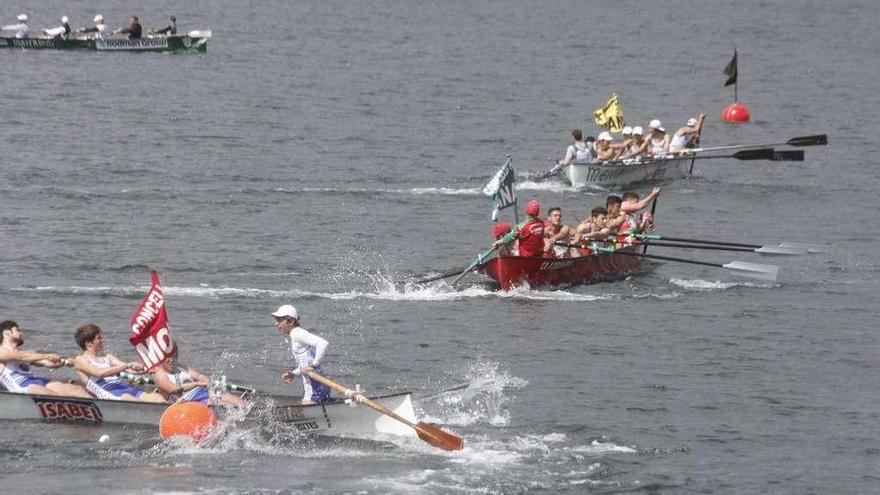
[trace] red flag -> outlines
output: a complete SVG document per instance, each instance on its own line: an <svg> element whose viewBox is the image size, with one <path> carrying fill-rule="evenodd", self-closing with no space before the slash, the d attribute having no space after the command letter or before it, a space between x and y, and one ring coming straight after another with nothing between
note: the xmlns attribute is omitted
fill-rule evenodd
<svg viewBox="0 0 880 495"><path fill-rule="evenodd" d="M171 336L171 329L168 322L164 301L164 296L156 271L151 271L151 288L131 318L131 334L129 341L134 347L142 363L151 371L157 366L176 353L177 347Z"/></svg>

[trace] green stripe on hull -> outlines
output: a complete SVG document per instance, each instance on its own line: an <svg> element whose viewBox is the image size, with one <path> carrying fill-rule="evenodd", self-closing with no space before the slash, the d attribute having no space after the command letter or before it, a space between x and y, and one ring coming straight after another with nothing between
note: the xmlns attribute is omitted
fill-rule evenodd
<svg viewBox="0 0 880 495"><path fill-rule="evenodd" d="M189 36L174 36L162 38L145 38L136 40L120 39L91 40L87 39L72 39L68 40L31 38L20 39L12 38L0 38L0 48L40 49L57 50L79 50L123 52L166 52L189 53L206 53L208 38L193 38Z"/></svg>

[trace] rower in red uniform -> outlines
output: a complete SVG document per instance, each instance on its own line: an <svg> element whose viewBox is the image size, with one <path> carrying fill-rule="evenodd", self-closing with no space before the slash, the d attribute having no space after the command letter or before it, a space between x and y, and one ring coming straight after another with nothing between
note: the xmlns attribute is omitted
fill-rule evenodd
<svg viewBox="0 0 880 495"><path fill-rule="evenodd" d="M509 224L503 222L495 225L492 234L493 239L496 241L501 240L506 234L510 233L512 229ZM498 255L502 257L515 256L517 252L516 247L504 245L499 248Z"/></svg>
<svg viewBox="0 0 880 495"><path fill-rule="evenodd" d="M545 246L544 241L544 222L539 218L540 212L540 206L537 201L533 200L527 203L525 211L527 216L526 220L519 225L516 230L509 233L499 240L495 241L494 246L499 246L509 244L518 238L519 241L519 256L526 257L539 257L543 255Z"/></svg>

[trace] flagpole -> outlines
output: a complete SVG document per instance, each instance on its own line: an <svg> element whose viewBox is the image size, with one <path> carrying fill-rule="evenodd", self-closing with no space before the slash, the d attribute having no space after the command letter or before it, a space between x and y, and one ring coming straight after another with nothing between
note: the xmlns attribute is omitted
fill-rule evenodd
<svg viewBox="0 0 880 495"><path fill-rule="evenodd" d="M515 193L514 194L514 203L513 201L515 220L515 226L519 226L518 205ZM507 163L510 164L511 173L514 173L514 179L515 181L515 172L512 165L512 159L510 154L507 154Z"/></svg>
<svg viewBox="0 0 880 495"><path fill-rule="evenodd" d="M737 68L736 66L737 73L737 77L736 82L734 82L735 99L735 103L738 103L738 64L737 49L735 46L734 53L734 59L737 60Z"/></svg>

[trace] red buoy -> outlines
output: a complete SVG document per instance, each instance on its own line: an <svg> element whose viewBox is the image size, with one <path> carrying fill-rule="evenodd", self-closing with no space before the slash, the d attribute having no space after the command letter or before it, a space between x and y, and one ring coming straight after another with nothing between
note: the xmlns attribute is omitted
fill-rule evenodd
<svg viewBox="0 0 880 495"><path fill-rule="evenodd" d="M159 424L160 435L164 440L174 436L185 436L197 441L201 440L208 434L211 427L216 421L213 411L206 405L196 402L179 402L168 407L161 417Z"/></svg>
<svg viewBox="0 0 880 495"><path fill-rule="evenodd" d="M750 121L750 115L746 106L738 103L732 103L722 111L721 120L727 123L746 123Z"/></svg>

